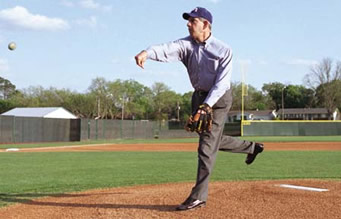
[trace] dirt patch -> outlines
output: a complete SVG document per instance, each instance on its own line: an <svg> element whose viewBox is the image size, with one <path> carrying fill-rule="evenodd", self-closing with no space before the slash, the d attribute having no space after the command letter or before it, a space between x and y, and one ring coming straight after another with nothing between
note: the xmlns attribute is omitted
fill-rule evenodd
<svg viewBox="0 0 341 219"><path fill-rule="evenodd" d="M18 204L0 209L0 218L47 218L143 218L339 218L341 206L341 182L337 181L302 180L281 180L279 181L258 181L236 182L211 182L207 206L196 210L181 212L175 211L175 207L185 199L193 184L189 183L182 183L115 188L67 194L56 197L48 197L34 200L24 204ZM278 187L281 184L289 184L330 189L325 192L316 192Z"/></svg>
<svg viewBox="0 0 341 219"><path fill-rule="evenodd" d="M71 151L197 151L197 143L162 143L158 144L154 143L155 144L104 144L92 145L70 146L47 147L41 148L24 148L19 150L18 152L49 152L56 151L54 152ZM319 151L323 150L328 151L332 151L341 150L341 142L266 142L265 147L267 151L273 150L278 151L296 150L308 151L306 150L315 151ZM1 149L0 152L5 152L7 149Z"/></svg>

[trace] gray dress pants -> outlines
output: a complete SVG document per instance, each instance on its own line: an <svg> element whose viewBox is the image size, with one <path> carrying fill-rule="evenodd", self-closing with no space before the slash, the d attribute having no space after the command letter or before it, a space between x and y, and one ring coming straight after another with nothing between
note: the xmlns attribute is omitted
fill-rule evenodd
<svg viewBox="0 0 341 219"><path fill-rule="evenodd" d="M200 134L198 150L198 163L197 176L196 183L191 192L190 197L194 199L198 199L202 201L207 201L208 193L208 187L209 179L213 169L215 163L218 150L237 153L253 153L255 144L252 142L241 140L240 139L225 135L222 135L227 115L232 104L232 93L231 88L223 95L213 107L213 124L211 133L206 133ZM192 110L196 110L198 106L202 104L206 97L208 93L206 92L194 91L192 98Z"/></svg>

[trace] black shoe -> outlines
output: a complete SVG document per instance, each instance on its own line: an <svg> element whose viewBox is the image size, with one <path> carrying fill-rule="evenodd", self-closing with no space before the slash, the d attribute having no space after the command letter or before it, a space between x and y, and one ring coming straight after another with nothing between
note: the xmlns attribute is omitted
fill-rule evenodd
<svg viewBox="0 0 341 219"><path fill-rule="evenodd" d="M190 198L188 198L188 199L176 208L176 210L180 211L189 210L200 207L204 207L206 203L205 201L201 201L196 199Z"/></svg>
<svg viewBox="0 0 341 219"><path fill-rule="evenodd" d="M255 146L253 154L248 154L246 159L245 162L248 166L249 165L255 160L256 156L264 150L264 145L260 143L255 143Z"/></svg>

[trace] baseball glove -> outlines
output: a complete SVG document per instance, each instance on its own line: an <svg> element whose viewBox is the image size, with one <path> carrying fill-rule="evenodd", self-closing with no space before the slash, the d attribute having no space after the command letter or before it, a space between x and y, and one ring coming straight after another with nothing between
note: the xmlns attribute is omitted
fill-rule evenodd
<svg viewBox="0 0 341 219"><path fill-rule="evenodd" d="M194 115L191 115L187 121L185 128L186 131L194 132L195 131L200 134L204 132L210 132L212 128L212 117L213 119L212 109L209 105L205 104L201 105L200 105L198 109Z"/></svg>

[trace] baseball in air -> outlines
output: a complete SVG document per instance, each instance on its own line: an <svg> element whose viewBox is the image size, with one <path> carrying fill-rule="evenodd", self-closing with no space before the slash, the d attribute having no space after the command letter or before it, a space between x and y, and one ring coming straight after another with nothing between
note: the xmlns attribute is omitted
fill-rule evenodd
<svg viewBox="0 0 341 219"><path fill-rule="evenodd" d="M16 48L16 43L14 42L12 42L8 44L8 49L11 50L15 50Z"/></svg>

